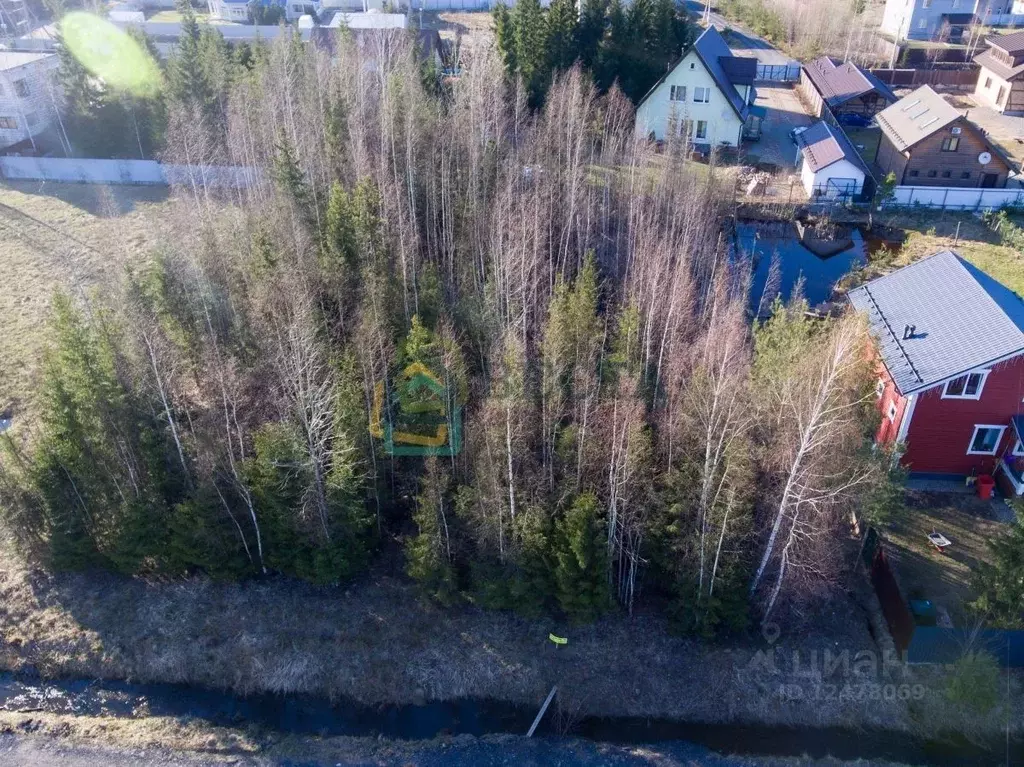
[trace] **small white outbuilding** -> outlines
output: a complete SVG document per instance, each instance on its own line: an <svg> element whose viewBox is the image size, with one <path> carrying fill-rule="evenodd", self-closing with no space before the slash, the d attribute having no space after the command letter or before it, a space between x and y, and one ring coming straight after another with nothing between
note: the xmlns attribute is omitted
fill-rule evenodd
<svg viewBox="0 0 1024 767"><path fill-rule="evenodd" d="M800 176L803 187L810 199L846 199L863 191L866 175L862 161L843 133L820 120L798 135L796 139L800 154Z"/></svg>

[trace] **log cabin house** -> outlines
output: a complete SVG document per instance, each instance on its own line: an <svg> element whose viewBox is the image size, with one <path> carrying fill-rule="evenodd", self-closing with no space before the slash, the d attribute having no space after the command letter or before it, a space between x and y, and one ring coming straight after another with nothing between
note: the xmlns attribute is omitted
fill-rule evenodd
<svg viewBox="0 0 1024 767"><path fill-rule="evenodd" d="M891 172L895 174L897 185L973 188L1004 188L1013 166L1000 148L988 139L984 132L931 88L925 85L878 113L875 118L882 131L875 162L879 178L884 178Z"/></svg>

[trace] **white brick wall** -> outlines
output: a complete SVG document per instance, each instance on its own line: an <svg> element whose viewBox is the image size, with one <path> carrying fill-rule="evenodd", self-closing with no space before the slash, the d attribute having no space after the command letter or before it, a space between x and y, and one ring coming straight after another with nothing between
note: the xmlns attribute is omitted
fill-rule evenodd
<svg viewBox="0 0 1024 767"><path fill-rule="evenodd" d="M0 150L39 134L50 126L54 120L56 112L55 106L60 100L60 95L54 75L60 64L57 54L51 54L45 58L0 70Z"/></svg>

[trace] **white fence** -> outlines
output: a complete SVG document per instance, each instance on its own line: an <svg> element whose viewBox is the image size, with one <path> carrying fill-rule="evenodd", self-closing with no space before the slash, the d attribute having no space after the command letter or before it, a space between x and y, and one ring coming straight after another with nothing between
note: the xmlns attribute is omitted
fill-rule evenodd
<svg viewBox="0 0 1024 767"><path fill-rule="evenodd" d="M899 186L894 188L894 198L885 202L884 207L908 207L919 206L937 209L966 210L976 211L1000 208L1006 206L1024 206L1024 189L993 189L915 186Z"/></svg>
<svg viewBox="0 0 1024 767"><path fill-rule="evenodd" d="M243 187L255 183L259 174L258 169L239 166L199 166L164 164L155 161L72 158L12 157L0 157L0 175L9 180L31 180L107 184L144 184L161 185L198 183L218 186Z"/></svg>

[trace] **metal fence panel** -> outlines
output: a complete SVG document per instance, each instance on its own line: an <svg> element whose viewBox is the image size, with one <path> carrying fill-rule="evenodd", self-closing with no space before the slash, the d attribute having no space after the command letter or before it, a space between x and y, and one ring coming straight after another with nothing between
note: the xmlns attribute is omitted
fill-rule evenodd
<svg viewBox="0 0 1024 767"><path fill-rule="evenodd" d="M787 62L789 63L778 65L773 65L759 64L756 71L755 80L763 82L795 82L799 80L801 68L800 62Z"/></svg>
<svg viewBox="0 0 1024 767"><path fill-rule="evenodd" d="M884 207L923 207L934 209L982 211L1008 207L1024 206L1024 189L993 189L950 187L910 186L899 186L894 189L892 198L884 203Z"/></svg>

